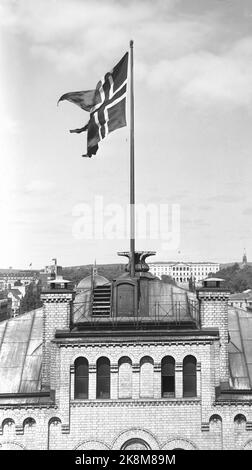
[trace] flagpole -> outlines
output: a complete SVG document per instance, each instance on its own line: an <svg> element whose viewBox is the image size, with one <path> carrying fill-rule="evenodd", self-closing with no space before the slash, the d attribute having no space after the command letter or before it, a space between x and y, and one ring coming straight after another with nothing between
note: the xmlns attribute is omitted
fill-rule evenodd
<svg viewBox="0 0 252 470"><path fill-rule="evenodd" d="M130 273L131 277L135 277L135 180L134 157L134 94L133 71L133 39L130 42L130 262Z"/></svg>

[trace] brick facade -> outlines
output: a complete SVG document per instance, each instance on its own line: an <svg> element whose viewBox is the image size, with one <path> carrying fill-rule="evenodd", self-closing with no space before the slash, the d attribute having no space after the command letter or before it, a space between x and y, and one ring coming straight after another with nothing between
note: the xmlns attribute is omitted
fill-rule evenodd
<svg viewBox="0 0 252 470"><path fill-rule="evenodd" d="M0 405L0 448L53 449L116 449L127 448L172 449L176 448L191 449L252 449L252 392L247 399L237 397L225 400L219 398L216 389L228 381L228 366L227 345L228 341L227 318L227 295L220 292L200 292L201 330L180 331L179 335L174 331L166 331L150 336L144 331L138 331L130 337L112 337L101 329L100 334L92 333L88 336L72 335L69 329L72 292L56 292L43 294L44 306L44 359L42 377L43 389L52 388L55 392L55 400L40 403L36 400L18 398ZM175 388L173 397L162 398L161 361L166 356L172 356L175 361ZM110 398L97 400L97 360L104 356L110 360ZM88 399L75 399L75 360L80 357L88 359ZM184 359L189 355L196 359L196 396L185 397L183 391L183 377ZM61 334L55 334L56 330L61 330Z"/></svg>
<svg viewBox="0 0 252 470"><path fill-rule="evenodd" d="M218 328L220 336L220 356L219 360L220 372L220 382L228 383L229 378L228 357L228 305L229 293L218 289L211 289L207 290L198 290L198 297L200 304L200 310L201 328L207 328L211 327Z"/></svg>

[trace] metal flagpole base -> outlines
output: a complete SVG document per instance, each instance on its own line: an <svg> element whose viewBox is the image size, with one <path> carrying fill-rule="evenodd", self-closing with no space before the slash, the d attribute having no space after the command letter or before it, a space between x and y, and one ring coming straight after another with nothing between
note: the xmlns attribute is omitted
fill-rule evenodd
<svg viewBox="0 0 252 470"><path fill-rule="evenodd" d="M146 261L146 258L150 256L156 255L156 252L152 251L135 251L134 254L135 273L145 272L149 272L149 267ZM118 255L127 257L129 261L125 268L126 272L131 272L131 253L129 252L118 252Z"/></svg>

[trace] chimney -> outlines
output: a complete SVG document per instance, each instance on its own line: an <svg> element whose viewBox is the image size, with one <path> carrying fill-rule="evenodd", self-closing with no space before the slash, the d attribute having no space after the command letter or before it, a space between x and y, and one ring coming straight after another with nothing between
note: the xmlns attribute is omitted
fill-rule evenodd
<svg viewBox="0 0 252 470"><path fill-rule="evenodd" d="M224 388L228 387L229 381L228 343L229 342L228 323L228 308L229 290L224 288L223 285L224 280L219 278L208 278L203 281L203 286L197 289L197 296L199 301L200 311L200 320L202 328L216 328L219 330L220 340L220 380Z"/></svg>
<svg viewBox="0 0 252 470"><path fill-rule="evenodd" d="M41 300L43 300L43 352L42 375L42 390L53 388L50 378L51 378L51 370L53 366L53 361L56 361L56 345L52 342L54 338L56 330L69 330L70 328L72 303L74 295L74 291L69 288L69 281L58 275L55 279L49 282L49 289L44 290L41 295Z"/></svg>

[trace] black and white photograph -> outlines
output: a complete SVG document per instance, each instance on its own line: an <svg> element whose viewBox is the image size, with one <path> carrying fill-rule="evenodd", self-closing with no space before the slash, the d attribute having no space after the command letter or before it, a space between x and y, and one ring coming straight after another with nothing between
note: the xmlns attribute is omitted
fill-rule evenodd
<svg viewBox="0 0 252 470"><path fill-rule="evenodd" d="M252 450L252 0L0 0L0 115L1 169L0 200L1 215L0 272L0 450L8 451L8 455L33 455L11 451L41 451L41 459L55 451L72 451L73 463L108 469L125 464L166 466L205 452Z"/></svg>

